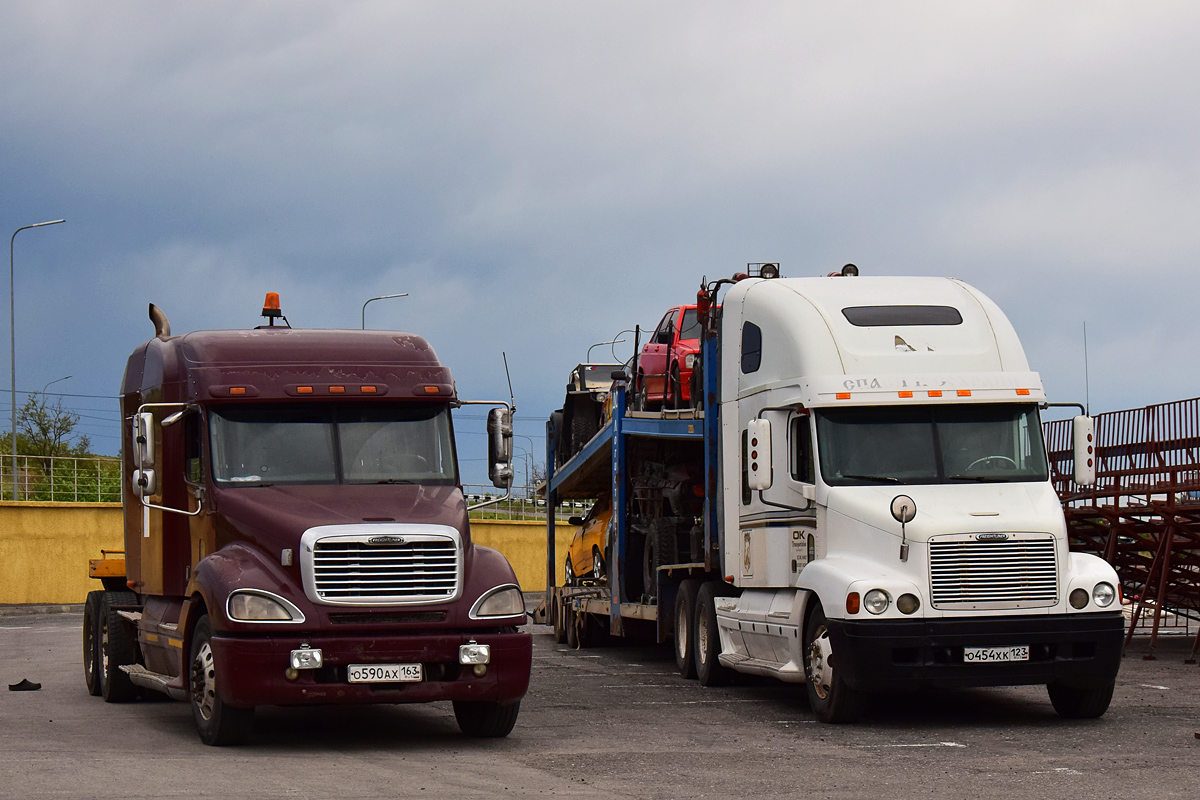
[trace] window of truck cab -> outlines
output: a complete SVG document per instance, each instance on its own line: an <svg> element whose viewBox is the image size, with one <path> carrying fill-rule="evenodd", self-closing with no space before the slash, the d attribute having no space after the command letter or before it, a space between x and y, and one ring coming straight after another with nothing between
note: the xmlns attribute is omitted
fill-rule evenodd
<svg viewBox="0 0 1200 800"><path fill-rule="evenodd" d="M1048 480L1048 468L1036 404L979 404L959 404L828 408L816 410L818 457L822 477L829 486L908 484L933 484L1037 482Z"/></svg>
<svg viewBox="0 0 1200 800"><path fill-rule="evenodd" d="M449 407L444 403L397 403L231 404L212 407L210 415L210 445L213 479L219 486L258 486L276 484L387 484L456 485L458 480Z"/></svg>

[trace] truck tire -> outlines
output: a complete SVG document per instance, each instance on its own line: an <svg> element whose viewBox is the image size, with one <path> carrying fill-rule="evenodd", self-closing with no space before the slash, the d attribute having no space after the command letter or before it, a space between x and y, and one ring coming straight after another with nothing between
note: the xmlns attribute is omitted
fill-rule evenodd
<svg viewBox="0 0 1200 800"><path fill-rule="evenodd" d="M719 594L716 581L706 581L698 589L695 611L694 642L695 663L697 678L702 686L720 686L728 684L732 677L732 670L719 663L718 657L721 651L720 639L715 610L715 599Z"/></svg>
<svg viewBox="0 0 1200 800"><path fill-rule="evenodd" d="M508 736L515 725L520 709L520 701L507 704L496 702L462 701L453 701L455 717L463 734L480 738L495 738Z"/></svg>
<svg viewBox="0 0 1200 800"><path fill-rule="evenodd" d="M696 602L700 584L699 580L690 578L682 581L677 591L674 612L674 647L676 664L681 676L686 679L696 679L695 642L694 630Z"/></svg>
<svg viewBox="0 0 1200 800"><path fill-rule="evenodd" d="M219 746L242 744L248 739L253 726L254 708L235 708L224 703L217 690L216 665L211 646L211 624L207 615L203 615L197 622L193 632L188 671L189 685L189 699L200 740L206 745Z"/></svg>
<svg viewBox="0 0 1200 800"><path fill-rule="evenodd" d="M578 626L580 621L574 609L568 604L564 604L564 622L567 648L576 649L580 648L579 631Z"/></svg>
<svg viewBox="0 0 1200 800"><path fill-rule="evenodd" d="M103 591L93 591L88 593L84 608L84 613L82 637L83 659L85 682L91 696L101 696L101 684L99 670L100 659L99 652L99 612Z"/></svg>
<svg viewBox="0 0 1200 800"><path fill-rule="evenodd" d="M97 632L98 672L101 694L106 702L115 703L132 701L138 698L139 690L120 667L137 663L138 656L136 636L131 623L119 615L116 606L137 606L137 596L129 591L104 591L100 599Z"/></svg>
<svg viewBox="0 0 1200 800"><path fill-rule="evenodd" d="M1056 712L1064 718L1079 719L1098 718L1105 713L1111 701L1115 685L1115 678L1113 682L1101 687L1088 689L1072 687L1066 685L1053 683L1047 686L1049 697Z"/></svg>
<svg viewBox="0 0 1200 800"><path fill-rule="evenodd" d="M818 719L825 723L854 722L861 714L865 705L865 694L849 687L841 678L835 668L836 660L834 656L827 619L818 604L810 616L805 627L805 668L807 693L810 706Z"/></svg>

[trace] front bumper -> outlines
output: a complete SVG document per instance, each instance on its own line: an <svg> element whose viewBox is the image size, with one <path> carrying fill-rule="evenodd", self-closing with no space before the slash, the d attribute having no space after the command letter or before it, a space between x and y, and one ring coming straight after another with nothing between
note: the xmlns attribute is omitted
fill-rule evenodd
<svg viewBox="0 0 1200 800"><path fill-rule="evenodd" d="M945 688L1060 683L1079 688L1101 687L1114 681L1120 666L1125 621L1119 612L1085 614L906 621L869 621L827 620L838 671L852 688L870 691L892 688ZM1028 644L1030 660L1021 662L963 663L963 647L1001 647Z"/></svg>
<svg viewBox="0 0 1200 800"><path fill-rule="evenodd" d="M527 691L531 667L532 639L528 633L450 634L372 636L368 637L304 635L238 636L216 634L211 641L217 674L217 689L223 701L231 706L410 703L450 700L511 702L520 699ZM422 663L425 679L416 683L350 684L345 672L348 664L385 664L390 663ZM316 670L300 670L295 681L285 677L291 651L303 644L322 649L324 666ZM470 665L458 665L459 646L471 641L491 645L491 661L484 676L476 677Z"/></svg>

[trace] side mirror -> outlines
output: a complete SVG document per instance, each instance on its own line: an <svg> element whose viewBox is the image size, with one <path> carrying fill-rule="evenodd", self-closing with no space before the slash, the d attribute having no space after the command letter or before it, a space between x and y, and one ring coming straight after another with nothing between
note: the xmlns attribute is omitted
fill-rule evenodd
<svg viewBox="0 0 1200 800"><path fill-rule="evenodd" d="M157 494L157 487L156 474L153 469L138 469L134 471L132 478L132 490L135 495L140 498L147 498Z"/></svg>
<svg viewBox="0 0 1200 800"><path fill-rule="evenodd" d="M772 484L771 453L771 429L770 422L765 419L756 419L749 421L747 430L748 436L747 468L748 474L748 485L751 490L765 490L770 488Z"/></svg>
<svg viewBox="0 0 1200 800"><path fill-rule="evenodd" d="M134 428L134 463L137 468L146 469L153 466L155 459L155 450L154 423L152 414L148 412L143 412L135 415L133 420Z"/></svg>
<svg viewBox="0 0 1200 800"><path fill-rule="evenodd" d="M513 474L511 465L513 446L513 428L512 411L507 408L494 408L489 411L487 421L489 478L497 488L507 488L511 485Z"/></svg>
<svg viewBox="0 0 1200 800"><path fill-rule="evenodd" d="M1072 426L1073 436L1073 479L1076 484L1082 486L1090 486L1096 483L1096 470L1094 446L1094 419L1089 416L1081 415L1074 417Z"/></svg>
<svg viewBox="0 0 1200 800"><path fill-rule="evenodd" d="M576 515L569 517L568 522L569 525L579 527L583 525L584 521L581 516Z"/></svg>

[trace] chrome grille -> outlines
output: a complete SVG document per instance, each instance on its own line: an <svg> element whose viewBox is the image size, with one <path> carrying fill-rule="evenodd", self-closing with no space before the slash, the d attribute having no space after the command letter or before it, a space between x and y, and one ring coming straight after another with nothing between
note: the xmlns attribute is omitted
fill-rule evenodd
<svg viewBox="0 0 1200 800"><path fill-rule="evenodd" d="M312 583L319 600L337 604L436 602L451 599L457 595L460 570L459 549L454 540L446 538L423 538L408 540L401 544L374 544L338 537L314 542L312 552Z"/></svg>
<svg viewBox="0 0 1200 800"><path fill-rule="evenodd" d="M931 596L934 607L943 608L966 607L1011 608L1048 606L1055 605L1058 599L1055 541L1052 537L1032 537L1010 534L1013 538L1006 541L979 541L972 537L956 537L952 540L931 541L929 545Z"/></svg>

